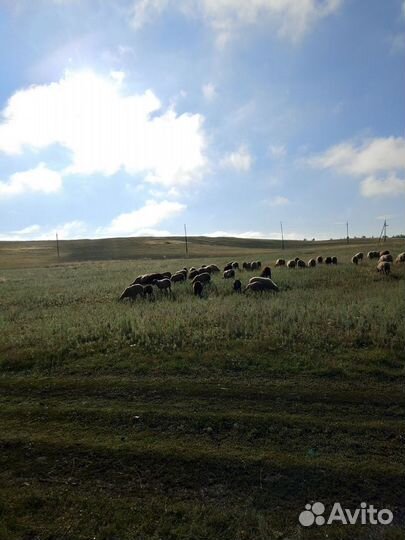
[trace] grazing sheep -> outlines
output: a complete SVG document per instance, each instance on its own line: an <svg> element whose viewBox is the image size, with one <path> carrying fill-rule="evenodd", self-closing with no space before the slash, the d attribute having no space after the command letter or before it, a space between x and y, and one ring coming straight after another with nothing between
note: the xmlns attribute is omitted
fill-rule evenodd
<svg viewBox="0 0 405 540"><path fill-rule="evenodd" d="M171 280L168 278L163 278L165 279L158 280L154 280L153 284L157 286L160 290L163 290L167 292L171 292Z"/></svg>
<svg viewBox="0 0 405 540"><path fill-rule="evenodd" d="M207 271L206 273L202 273L195 276L192 282L193 284L198 281L199 281L202 283L206 283L210 282L211 278L211 276Z"/></svg>
<svg viewBox="0 0 405 540"><path fill-rule="evenodd" d="M388 253L389 254L385 254L381 256L380 257L379 262L393 262L393 257L392 255Z"/></svg>
<svg viewBox="0 0 405 540"><path fill-rule="evenodd" d="M258 277L254 277L249 280L249 284L248 285L255 283L261 283L263 287L265 287L270 290L279 291L279 287L270 278Z"/></svg>
<svg viewBox="0 0 405 540"><path fill-rule="evenodd" d="M354 255L351 260L352 263L356 265L358 264L358 259L357 255Z"/></svg>
<svg viewBox="0 0 405 540"><path fill-rule="evenodd" d="M189 272L195 271L197 269L194 267L190 267Z"/></svg>
<svg viewBox="0 0 405 540"><path fill-rule="evenodd" d="M140 281L138 282L142 284L142 285L153 284L153 281L165 279L164 275L160 273L149 273L151 274L146 274L142 276L141 277Z"/></svg>
<svg viewBox="0 0 405 540"><path fill-rule="evenodd" d="M271 268L268 266L267 266L262 270L261 275L261 277L271 278L272 272L271 273Z"/></svg>
<svg viewBox="0 0 405 540"><path fill-rule="evenodd" d="M199 274L206 273L211 273L211 271L207 268L209 267L202 266L201 267L197 269L197 273Z"/></svg>
<svg viewBox="0 0 405 540"><path fill-rule="evenodd" d="M128 287L124 290L120 296L119 301L123 300L126 298L133 300L137 298L139 296L143 297L144 295L144 288L141 284L137 283L138 284L133 284Z"/></svg>
<svg viewBox="0 0 405 540"><path fill-rule="evenodd" d="M316 265L316 260L313 258L311 258L308 262L307 266L310 267L315 267Z"/></svg>
<svg viewBox="0 0 405 540"><path fill-rule="evenodd" d="M391 266L390 262L386 261L379 261L377 265L377 271L386 275L390 274Z"/></svg>
<svg viewBox="0 0 405 540"><path fill-rule="evenodd" d="M380 257L385 255L389 255L390 253L390 251L388 250L382 250L384 251L380 251L379 254Z"/></svg>
<svg viewBox="0 0 405 540"><path fill-rule="evenodd" d="M165 278L169 278L169 280L172 276L172 273L168 271L164 272L163 271L162 276Z"/></svg>
<svg viewBox="0 0 405 540"><path fill-rule="evenodd" d="M197 270L192 270L194 271L190 271L189 274L188 278L191 280L193 280L195 276L199 275Z"/></svg>
<svg viewBox="0 0 405 540"><path fill-rule="evenodd" d="M359 260L357 261L362 261L364 256L364 253L363 252L359 252L355 254L355 257Z"/></svg>
<svg viewBox="0 0 405 540"><path fill-rule="evenodd" d="M295 259L294 259L296 263L301 259L299 257L295 257Z"/></svg>
<svg viewBox="0 0 405 540"><path fill-rule="evenodd" d="M229 270L232 270L232 263L229 263L225 265L223 271L225 272Z"/></svg>
<svg viewBox="0 0 405 540"><path fill-rule="evenodd" d="M332 264L336 265L338 264L338 260L336 256L333 256L332 259Z"/></svg>
<svg viewBox="0 0 405 540"><path fill-rule="evenodd" d="M403 252L399 254L396 258L395 262L397 263L401 263L405 262L405 252Z"/></svg>
<svg viewBox="0 0 405 540"><path fill-rule="evenodd" d="M296 266L296 261L294 259L287 261L287 267L290 268L295 268Z"/></svg>
<svg viewBox="0 0 405 540"><path fill-rule="evenodd" d="M171 280L173 283L182 282L186 280L186 278L183 272L179 272L172 275Z"/></svg>
<svg viewBox="0 0 405 540"><path fill-rule="evenodd" d="M273 291L277 292L279 290L272 280L268 279L268 280L272 284L259 281L254 281L248 284L246 288L243 291L244 294L248 291L259 292L269 292ZM267 278L263 278L261 279L265 279Z"/></svg>
<svg viewBox="0 0 405 540"><path fill-rule="evenodd" d="M258 268L257 263L256 261L252 261L251 264L251 270L256 270Z"/></svg>
<svg viewBox="0 0 405 540"><path fill-rule="evenodd" d="M322 264L323 262L323 257L321 256L317 256L316 259L317 264Z"/></svg>
<svg viewBox="0 0 405 540"><path fill-rule="evenodd" d="M213 264L209 264L211 265L208 265L207 269L211 270L210 271L210 273L216 273L220 272L220 268L217 265Z"/></svg>
<svg viewBox="0 0 405 540"><path fill-rule="evenodd" d="M371 260L371 259L375 259L380 257L380 255L378 251L369 251L367 255L367 258Z"/></svg>
<svg viewBox="0 0 405 540"><path fill-rule="evenodd" d="M296 262L297 267L300 268L306 268L306 264L305 261L304 261L300 259L299 258Z"/></svg>
<svg viewBox="0 0 405 540"><path fill-rule="evenodd" d="M286 262L285 259L278 258L275 264L276 267L282 266L285 266Z"/></svg>
<svg viewBox="0 0 405 540"><path fill-rule="evenodd" d="M251 270L251 263L249 262L244 262L242 266L244 270Z"/></svg>
<svg viewBox="0 0 405 540"><path fill-rule="evenodd" d="M260 269L261 269L262 264L261 261L256 261L257 265L257 268Z"/></svg>
<svg viewBox="0 0 405 540"><path fill-rule="evenodd" d="M226 279L234 278L235 276L235 270L233 269L229 269L223 272L223 278Z"/></svg>
<svg viewBox="0 0 405 540"><path fill-rule="evenodd" d="M149 298L153 296L154 291L153 290L153 286L151 285L146 285L143 287L144 291L144 296L148 296Z"/></svg>
<svg viewBox="0 0 405 540"><path fill-rule="evenodd" d="M235 270L239 270L239 263L235 261L235 262L232 263L232 268Z"/></svg>
<svg viewBox="0 0 405 540"><path fill-rule="evenodd" d="M328 265L332 264L332 257L328 256L325 259L324 263Z"/></svg>
<svg viewBox="0 0 405 540"><path fill-rule="evenodd" d="M197 281L193 283L193 294L201 298L202 297L203 287L203 283L199 281Z"/></svg>
<svg viewBox="0 0 405 540"><path fill-rule="evenodd" d="M238 279L236 280L235 280L233 284L233 288L234 292L239 293L241 293L242 287L241 281Z"/></svg>

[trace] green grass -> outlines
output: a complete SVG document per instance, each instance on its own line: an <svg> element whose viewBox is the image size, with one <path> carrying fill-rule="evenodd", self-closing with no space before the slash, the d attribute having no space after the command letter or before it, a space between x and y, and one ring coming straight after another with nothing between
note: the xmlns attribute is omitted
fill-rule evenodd
<svg viewBox="0 0 405 540"><path fill-rule="evenodd" d="M272 265L281 254L272 242L201 238L191 240L189 259L178 259L184 245L172 239L130 239L66 242L61 245L63 261L58 265L48 243L0 244L0 539L218 539L344 538L403 539L404 527L403 501L404 457L405 266L394 265L391 276L377 275L374 262L366 261L357 267L348 262L355 251L377 248L373 241L288 244L283 257L337 254L339 266L300 270L274 269L273 277L282 290L278 295L233 295L230 282L217 276L204 299L193 298L190 283L174 285L173 296L157 295L153 301L117 302L121 290L141 272L175 269L211 261L221 265L229 260L261 260ZM349 527L336 526L302 529L296 518L307 502L317 500L356 508L363 501L394 510L393 527ZM400 241L390 240L387 245L394 253L404 250ZM239 276L244 285L253 274L242 271Z"/></svg>

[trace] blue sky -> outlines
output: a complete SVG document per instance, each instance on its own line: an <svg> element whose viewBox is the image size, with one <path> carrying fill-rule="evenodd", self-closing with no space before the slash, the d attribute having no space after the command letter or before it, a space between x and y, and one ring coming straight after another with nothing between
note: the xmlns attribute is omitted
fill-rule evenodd
<svg viewBox="0 0 405 540"><path fill-rule="evenodd" d="M286 238L328 238L345 236L345 220L349 220L352 235L378 235L387 216L390 234L405 233L405 96L405 0L148 0L0 0L0 240L27 239L68 238L182 234L184 222L190 234L278 238L282 219Z"/></svg>

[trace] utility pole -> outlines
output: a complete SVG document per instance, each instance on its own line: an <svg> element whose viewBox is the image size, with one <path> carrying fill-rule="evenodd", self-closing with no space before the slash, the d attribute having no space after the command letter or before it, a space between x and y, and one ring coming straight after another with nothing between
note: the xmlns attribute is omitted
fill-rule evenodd
<svg viewBox="0 0 405 540"><path fill-rule="evenodd" d="M283 226L282 222L280 222L281 232L281 242L282 242L281 246L284 251L284 243L283 230Z"/></svg>
<svg viewBox="0 0 405 540"><path fill-rule="evenodd" d="M384 223L381 231L379 239L379 243L380 243L382 239L385 243L387 239L387 229L388 225L387 224L386 219L384 219Z"/></svg>
<svg viewBox="0 0 405 540"><path fill-rule="evenodd" d="M186 224L184 224L184 228L185 244L185 249L186 257L188 257L188 244L187 233Z"/></svg>
<svg viewBox="0 0 405 540"><path fill-rule="evenodd" d="M59 262L60 259L59 242L58 237L58 233L56 233L56 242L57 256Z"/></svg>
<svg viewBox="0 0 405 540"><path fill-rule="evenodd" d="M347 220L346 225L346 230L347 234L346 239L348 245L349 243L349 224Z"/></svg>

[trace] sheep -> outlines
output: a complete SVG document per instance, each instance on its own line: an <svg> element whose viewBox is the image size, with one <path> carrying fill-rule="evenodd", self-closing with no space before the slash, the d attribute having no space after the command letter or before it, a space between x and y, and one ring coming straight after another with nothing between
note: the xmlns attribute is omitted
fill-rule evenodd
<svg viewBox="0 0 405 540"><path fill-rule="evenodd" d="M285 259L278 258L275 264L276 267L282 266L285 266L286 262Z"/></svg>
<svg viewBox="0 0 405 540"><path fill-rule="evenodd" d="M296 263L300 260L300 257L295 257L295 259L294 259Z"/></svg>
<svg viewBox="0 0 405 540"><path fill-rule="evenodd" d="M263 287L264 287L270 290L279 291L279 287L270 278L258 277L252 277L249 281L249 285L255 283L261 283Z"/></svg>
<svg viewBox="0 0 405 540"><path fill-rule="evenodd" d="M235 280L233 284L233 288L234 292L239 293L241 293L242 287L241 281L238 279L236 280Z"/></svg>
<svg viewBox="0 0 405 540"><path fill-rule="evenodd" d="M235 270L233 269L229 269L223 272L223 278L226 279L234 278L235 276Z"/></svg>
<svg viewBox="0 0 405 540"><path fill-rule="evenodd" d="M272 272L271 273L271 268L268 266L267 266L262 270L261 275L261 277L271 278Z"/></svg>
<svg viewBox="0 0 405 540"><path fill-rule="evenodd" d="M160 273L151 273L149 274L145 274L140 277L139 283L143 285L152 284L154 280L160 280L165 279L164 275Z"/></svg>
<svg viewBox="0 0 405 540"><path fill-rule="evenodd" d="M296 266L296 261L294 259L287 261L287 267L290 268L295 268Z"/></svg>
<svg viewBox="0 0 405 540"><path fill-rule="evenodd" d="M308 267L315 267L316 265L316 260L313 258L309 259L309 260L307 264Z"/></svg>
<svg viewBox="0 0 405 540"><path fill-rule="evenodd" d="M248 291L259 292L268 292L275 291L277 292L279 290L272 280L268 279L268 283L260 281L254 281L249 283L243 291L244 294ZM267 278L263 278L261 279L265 279Z"/></svg>
<svg viewBox="0 0 405 540"><path fill-rule="evenodd" d="M367 255L367 258L371 260L372 259L379 258L380 256L379 252L377 251L369 251Z"/></svg>
<svg viewBox="0 0 405 540"><path fill-rule="evenodd" d="M197 269L193 266L194 267L190 267L189 272L191 272L196 270Z"/></svg>
<svg viewBox="0 0 405 540"><path fill-rule="evenodd" d="M261 269L262 264L261 261L256 261L257 265L257 268L260 269Z"/></svg>
<svg viewBox="0 0 405 540"><path fill-rule="evenodd" d="M390 251L388 250L384 250L379 252L379 256L381 257L385 255L389 255L390 253Z"/></svg>
<svg viewBox="0 0 405 540"><path fill-rule="evenodd" d="M317 264L322 264L323 262L323 257L321 256L317 256L316 259Z"/></svg>
<svg viewBox="0 0 405 540"><path fill-rule="evenodd" d="M303 260L299 259L296 262L297 267L300 268L306 268L306 264Z"/></svg>
<svg viewBox="0 0 405 540"><path fill-rule="evenodd" d="M401 263L405 262L405 252L403 252L399 254L396 258L395 262L397 263Z"/></svg>
<svg viewBox="0 0 405 540"><path fill-rule="evenodd" d="M244 262L242 266L244 270L251 270L251 263L249 262Z"/></svg>
<svg viewBox="0 0 405 540"><path fill-rule="evenodd" d="M328 265L332 264L332 257L328 256L325 259L324 263Z"/></svg>
<svg viewBox="0 0 405 540"><path fill-rule="evenodd" d="M172 275L171 280L173 283L182 282L186 280L184 273L180 272L179 272Z"/></svg>
<svg viewBox="0 0 405 540"><path fill-rule="evenodd" d="M229 270L232 270L232 263L229 263L225 265L223 271L225 272Z"/></svg>
<svg viewBox="0 0 405 540"><path fill-rule="evenodd" d="M362 261L364 256L364 253L363 252L359 252L355 254L355 257L359 260L357 261Z"/></svg>
<svg viewBox="0 0 405 540"><path fill-rule="evenodd" d="M378 262L393 262L393 256L390 254L385 254L381 256L380 257Z"/></svg>
<svg viewBox="0 0 405 540"><path fill-rule="evenodd" d="M206 268L210 269L211 274L212 273L216 273L220 272L220 268L216 265L215 264L211 264Z"/></svg>
<svg viewBox="0 0 405 540"><path fill-rule="evenodd" d="M202 296L203 288L203 284L201 281L197 281L193 283L193 294L201 298Z"/></svg>
<svg viewBox="0 0 405 540"><path fill-rule="evenodd" d="M144 295L144 288L141 284L137 283L138 284L133 284L128 287L124 290L120 296L119 301L123 300L126 298L133 300L137 298L139 296L143 297Z"/></svg>
<svg viewBox="0 0 405 540"><path fill-rule="evenodd" d="M336 265L338 264L338 260L336 256L332 256L332 264Z"/></svg>
<svg viewBox="0 0 405 540"><path fill-rule="evenodd" d="M379 261L377 265L377 271L386 275L390 274L391 266L390 262L386 261Z"/></svg>
<svg viewBox="0 0 405 540"><path fill-rule="evenodd" d="M153 289L152 285L145 285L144 287L143 285L144 292L144 296L148 296L150 299L153 295Z"/></svg>
<svg viewBox="0 0 405 540"><path fill-rule="evenodd" d="M251 270L256 270L258 268L257 263L256 261L252 261L251 264Z"/></svg>
<svg viewBox="0 0 405 540"><path fill-rule="evenodd" d="M211 276L207 271L206 273L202 273L195 276L192 282L193 284L199 281L202 283L206 283L210 282L211 278Z"/></svg>
<svg viewBox="0 0 405 540"><path fill-rule="evenodd" d="M157 279L153 281L153 285L156 285L160 290L168 292L171 292L171 281L169 278L165 278L160 280Z"/></svg>
<svg viewBox="0 0 405 540"><path fill-rule="evenodd" d="M232 268L235 270L239 270L239 263L235 261L235 262L232 263Z"/></svg>
<svg viewBox="0 0 405 540"><path fill-rule="evenodd" d="M358 259L357 255L354 255L351 260L352 263L356 265L358 264Z"/></svg>
<svg viewBox="0 0 405 540"><path fill-rule="evenodd" d="M167 272L163 272L162 275L165 278L169 278L169 280L172 276L172 273L169 271L165 271Z"/></svg>

